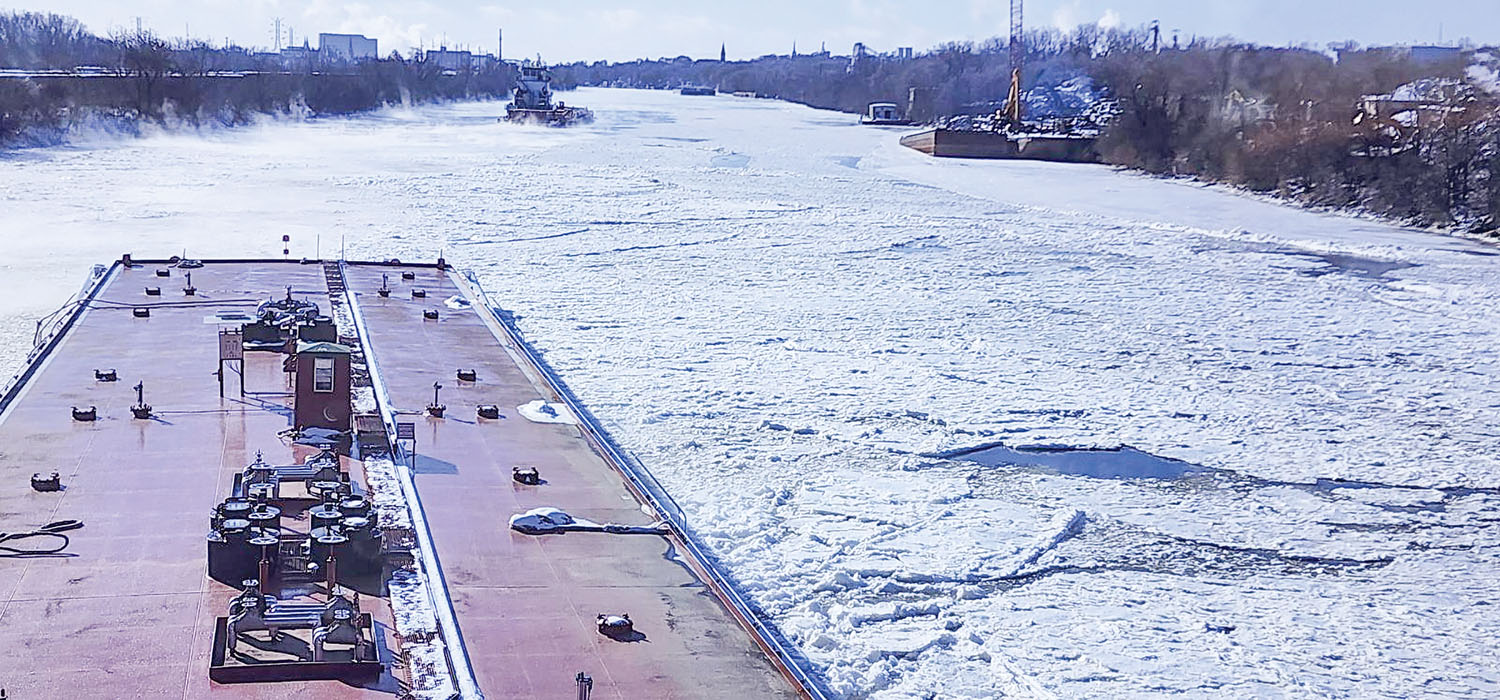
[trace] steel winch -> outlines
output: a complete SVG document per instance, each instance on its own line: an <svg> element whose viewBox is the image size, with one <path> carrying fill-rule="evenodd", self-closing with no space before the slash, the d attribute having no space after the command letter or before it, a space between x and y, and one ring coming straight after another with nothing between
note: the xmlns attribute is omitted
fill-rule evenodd
<svg viewBox="0 0 1500 700"><path fill-rule="evenodd" d="M324 601L288 602L263 592L259 579L248 579L240 582L241 592L229 604L228 615L217 619L210 677L217 682L255 682L285 679L366 679L378 677L383 670L376 648L372 615L362 612L358 594L330 593ZM229 663L230 657L241 663Z"/></svg>
<svg viewBox="0 0 1500 700"><path fill-rule="evenodd" d="M262 302L257 308L255 321L242 326L244 348L252 350L285 350L292 337L303 332L309 332L320 337L327 336L334 323L330 318L321 315L317 303L293 297L292 288L287 286L286 297Z"/></svg>
<svg viewBox="0 0 1500 700"><path fill-rule="evenodd" d="M276 467L259 454L236 478L230 495L212 509L207 538L209 575L218 581L241 588L224 617L217 618L210 677L221 683L323 678L344 680L377 678L384 670L376 652L373 617L360 611L358 595L384 572L384 543L368 498L354 492L349 476L342 468L338 454L325 449L302 464Z"/></svg>
<svg viewBox="0 0 1500 700"><path fill-rule="evenodd" d="M228 583L253 578L261 581L303 579L327 580L327 584L354 584L383 571L383 539L367 497L353 493L348 475L342 470L337 455L326 449L299 466L278 467L268 463L261 454L237 476L233 493L212 510L208 538L209 570L213 578ZM291 511L309 523L306 533L293 532L283 527ZM302 492L283 488L287 483L301 483ZM334 559L343 562L335 568Z"/></svg>

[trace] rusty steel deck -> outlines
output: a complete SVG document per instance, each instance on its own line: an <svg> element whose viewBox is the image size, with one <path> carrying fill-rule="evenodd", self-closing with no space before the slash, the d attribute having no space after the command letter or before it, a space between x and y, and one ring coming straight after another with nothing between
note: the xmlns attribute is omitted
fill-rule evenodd
<svg viewBox="0 0 1500 700"><path fill-rule="evenodd" d="M591 448L576 426L530 422L516 408L544 396L474 308L451 308L444 301L465 296L446 271L422 268L410 282L381 267L351 266L345 274L349 292L356 296L378 368L395 408L416 426L415 480L478 684L488 698L576 697L575 673L588 673L594 680L593 698L766 698L798 696L761 650L661 536L588 533L531 536L509 530L508 516L541 506L552 506L596 522L646 526L652 522L616 471ZM599 613L629 613L638 634L634 641L615 641L596 632L595 621ZM537 466L545 483L535 487L515 484L510 473L516 465ZM439 420L421 414L439 381L447 415ZM496 421L476 418L478 404L498 404L502 417ZM476 369L477 382L457 382L457 369ZM378 297L383 274L389 275L390 297ZM438 320L424 319L423 310L438 310ZM427 298L413 299L411 288L424 289Z"/></svg>
<svg viewBox="0 0 1500 700"><path fill-rule="evenodd" d="M26 531L66 517L84 521L64 555L23 558L0 556L0 687L8 698L397 697L407 688L388 604L367 598L366 610L375 614L380 657L392 669L366 688L329 680L220 685L207 678L214 624L236 591L207 577L205 536L209 511L228 494L234 476L262 450L271 462L289 463L306 455L277 435L290 427L292 400L278 353L248 353L247 396L240 397L237 377L228 376L220 398L215 311L253 311L258 302L292 292L329 308L324 267L263 261L223 262L191 270L196 296L183 295L183 269L157 278L158 264L112 268L95 298L40 360L0 414L0 532ZM598 522L648 526L652 521L622 478L576 426L530 422L516 408L546 394L542 380L523 369L521 349L501 340L477 310L443 303L465 293L445 269L360 265L346 267L344 282L358 303L366 348L400 421L417 424L414 481L448 588L434 593L452 603L468 664L486 698L576 698L579 671L594 678L593 698L791 698L799 694L746 631L701 577L702 562L686 562L669 536L590 533L535 536L510 531L507 517L543 505ZM595 616L628 612L637 632L624 642L597 633ZM35 493L28 483L32 473L59 471L64 491ZM135 382L143 382L154 418L131 418ZM441 420L421 414L437 381L449 413ZM510 477L516 465L537 466L545 483L521 486ZM98 406L98 422L74 422L71 406ZM478 404L498 404L501 419L477 419ZM119 382L96 382L94 369L117 369ZM459 368L477 370L477 382L457 381ZM390 298L376 296L383 274L390 277ZM131 314L138 306L152 306L149 319ZM147 286L161 286L162 297L144 295ZM426 299L411 298L412 287L427 290Z"/></svg>
<svg viewBox="0 0 1500 700"><path fill-rule="evenodd" d="M237 379L230 379L223 399L215 376L218 327L204 320L217 309L254 311L255 302L283 293L287 285L326 308L329 300L320 266L216 264L192 271L197 296L184 296L182 270L172 270L170 278L155 277L155 264L116 271L0 419L0 532L27 531L48 522L71 517L85 522L63 555L28 558L0 557L0 686L12 700L39 698L199 698L396 697L401 681L389 674L367 689L333 681L229 685L212 684L207 675L215 617L224 615L234 590L206 577L206 536L209 511L228 494L233 477L261 450L271 459L290 463L294 450L276 435L289 427L290 412L280 355L251 353L246 365L248 396L240 398ZM380 625L377 643L384 661L396 660L388 605L366 598ZM136 381L145 382L145 398L157 411L153 419L136 421L130 413ZM60 472L64 491L37 493L28 485L32 472ZM73 422L70 406L98 406L98 422ZM116 368L118 382L95 382L95 368ZM131 306L156 304L149 318L134 318ZM161 286L163 297L145 297L145 286Z"/></svg>

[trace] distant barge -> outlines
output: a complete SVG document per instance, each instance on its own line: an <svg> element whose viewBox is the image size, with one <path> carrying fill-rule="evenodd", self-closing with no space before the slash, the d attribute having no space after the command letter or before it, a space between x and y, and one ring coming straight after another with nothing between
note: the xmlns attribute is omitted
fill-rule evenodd
<svg viewBox="0 0 1500 700"><path fill-rule="evenodd" d="M470 278L438 263L250 260L133 260L127 256L106 268L38 336L40 341L16 380L0 392L0 530L0 610L1 686L15 698L169 697L492 698L631 697L825 697L801 658L756 614L699 546L673 501L645 470L627 460ZM600 522L651 527L654 534L526 535L507 528L506 515L549 506ZM528 420L519 408L540 402L574 418L569 424Z"/></svg>
<svg viewBox="0 0 1500 700"><path fill-rule="evenodd" d="M1096 146L1097 137L1066 134L1010 134L999 131L974 131L939 128L930 128L904 136L900 140L901 145L936 157L1037 160L1059 162L1095 163L1100 161Z"/></svg>

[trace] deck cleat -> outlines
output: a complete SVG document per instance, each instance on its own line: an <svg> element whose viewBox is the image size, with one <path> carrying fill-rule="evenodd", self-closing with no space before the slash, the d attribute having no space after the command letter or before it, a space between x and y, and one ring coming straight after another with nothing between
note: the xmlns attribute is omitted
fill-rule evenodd
<svg viewBox="0 0 1500 700"><path fill-rule="evenodd" d="M634 632L633 624L628 614L613 615L600 613L595 620L599 633L617 640L631 637Z"/></svg>
<svg viewBox="0 0 1500 700"><path fill-rule="evenodd" d="M424 319L429 320L437 320L439 317L439 311L435 309L425 310L424 309L423 314Z"/></svg>
<svg viewBox="0 0 1500 700"><path fill-rule="evenodd" d="M115 382L118 378L117 373L115 369L94 369L94 376L97 382Z"/></svg>
<svg viewBox="0 0 1500 700"><path fill-rule="evenodd" d="M170 270L165 268L158 268L155 272L155 276L163 278L170 277Z"/></svg>
<svg viewBox="0 0 1500 700"><path fill-rule="evenodd" d="M490 419L499 419L500 415L499 406L491 404L477 406L476 413L479 418Z"/></svg>
<svg viewBox="0 0 1500 700"><path fill-rule="evenodd" d="M58 472L52 472L49 474L34 473L31 478L30 482L31 486L35 491L42 492L55 492L63 490L60 480L60 476Z"/></svg>
<svg viewBox="0 0 1500 700"><path fill-rule="evenodd" d="M416 298L426 298L426 291L422 289L411 289L411 297L415 299Z"/></svg>
<svg viewBox="0 0 1500 700"><path fill-rule="evenodd" d="M146 318L150 317L150 308L144 307L136 307L132 309L132 315L137 318Z"/></svg>
<svg viewBox="0 0 1500 700"><path fill-rule="evenodd" d="M456 372L457 379L460 381L471 382L477 382L477 370L473 369L458 369Z"/></svg>
<svg viewBox="0 0 1500 700"><path fill-rule="evenodd" d="M72 419L79 422L91 422L97 420L97 407L92 405L86 409L81 409L77 407L71 407Z"/></svg>
<svg viewBox="0 0 1500 700"><path fill-rule="evenodd" d="M402 271L401 276L402 280L410 281L415 279L415 273L411 271Z"/></svg>
<svg viewBox="0 0 1500 700"><path fill-rule="evenodd" d="M146 296L161 296L161 288L158 286L154 287L145 287L144 292Z"/></svg>
<svg viewBox="0 0 1500 700"><path fill-rule="evenodd" d="M513 480L520 484L536 486L541 484L541 480L538 469L533 466L513 466Z"/></svg>
<svg viewBox="0 0 1500 700"><path fill-rule="evenodd" d="M137 394L137 403L130 408L133 415L136 419L149 419L152 415L152 407L144 402L143 397L143 382L139 382L134 388Z"/></svg>

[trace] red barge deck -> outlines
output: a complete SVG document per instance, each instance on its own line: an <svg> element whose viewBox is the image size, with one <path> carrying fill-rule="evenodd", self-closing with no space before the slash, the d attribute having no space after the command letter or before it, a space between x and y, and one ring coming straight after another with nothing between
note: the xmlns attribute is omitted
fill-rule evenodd
<svg viewBox="0 0 1500 700"><path fill-rule="evenodd" d="M650 526L661 510L660 495L618 461L586 418L583 425L532 423L516 409L538 399L569 401L524 345L453 270L439 266L220 260L191 271L195 295L183 296L182 269L157 278L158 262L112 266L0 402L0 532L23 532L62 518L84 521L62 555L0 558L0 685L10 698L403 697L414 687L387 599L365 597L384 674L363 682L328 680L219 684L208 679L215 624L238 591L209 577L204 555L205 517L259 451L269 460L299 461L317 450L288 444L279 434L291 427L292 398L279 353L246 353L244 398L232 377L221 397L214 312L254 310L256 303L291 292L326 307L347 292L357 328L338 328L364 346L385 423L414 423L416 444L411 472L431 553L429 587L437 607L452 611L443 633L454 686L464 695L494 698L578 697L577 673L592 676L594 698L822 697L799 663L680 531L659 535L582 532L537 536L508 529L509 515L548 505L597 522ZM636 627L628 639L607 638L595 629L599 613L628 613ZM26 487L32 473L58 471L64 490L48 493ZM137 380L156 412L149 420L131 418ZM510 473L516 465L535 466L544 481L539 487L517 484ZM441 419L424 415L436 381L450 410ZM98 421L75 422L70 407L98 406ZM355 481L364 476L358 450L343 462ZM120 382L97 382L94 369L115 368ZM499 406L499 419L476 418L479 404ZM457 381L457 369L475 369L475 381ZM162 286L166 297L144 297L148 286ZM150 317L137 317L131 309L150 306ZM391 293L380 297L383 275Z"/></svg>

